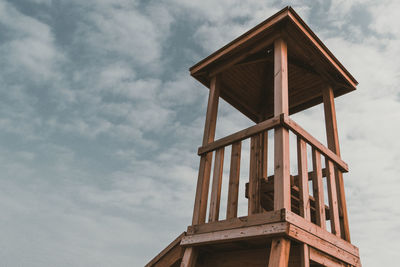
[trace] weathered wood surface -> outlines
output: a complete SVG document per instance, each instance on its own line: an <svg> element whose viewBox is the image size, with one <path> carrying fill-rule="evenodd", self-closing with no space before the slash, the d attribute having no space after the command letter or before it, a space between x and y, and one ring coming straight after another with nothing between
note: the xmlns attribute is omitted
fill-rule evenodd
<svg viewBox="0 0 400 267"><path fill-rule="evenodd" d="M290 250L290 240L283 238L277 238L272 241L270 254L268 267L286 267L288 266Z"/></svg>
<svg viewBox="0 0 400 267"><path fill-rule="evenodd" d="M186 248L185 249L185 250L181 263L180 267L196 267L196 263L198 255L198 248L190 247Z"/></svg>
<svg viewBox="0 0 400 267"><path fill-rule="evenodd" d="M331 267L346 267L346 264L343 263L332 257L313 248L310 248L309 255L309 256L311 260L320 264L324 266Z"/></svg>
<svg viewBox="0 0 400 267"><path fill-rule="evenodd" d="M227 211L226 218L229 219L237 217L239 187L240 171L241 149L241 141L232 144L231 155L230 171L229 182L228 192L227 207Z"/></svg>
<svg viewBox="0 0 400 267"><path fill-rule="evenodd" d="M314 173L312 182L313 186L313 195L315 199L316 221L317 225L324 229L326 229L326 217L325 213L324 190L322 176L321 154L315 149L312 149L312 153L313 167Z"/></svg>

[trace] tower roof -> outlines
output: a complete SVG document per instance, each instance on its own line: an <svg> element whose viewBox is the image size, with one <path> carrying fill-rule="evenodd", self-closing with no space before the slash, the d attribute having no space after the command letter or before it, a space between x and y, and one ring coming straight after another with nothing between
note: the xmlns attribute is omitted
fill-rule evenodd
<svg viewBox="0 0 400 267"><path fill-rule="evenodd" d="M254 121L259 122L273 116L273 97L274 93L273 86L273 75L274 63L273 42L278 38L282 38L287 41L288 56L289 112L292 114L322 103L322 88L328 85L333 87L335 97L345 94L356 89L358 83L353 77L291 7L286 7L250 30L199 62L190 68L190 74L209 88L211 76L221 75L221 88L220 96L237 109Z"/></svg>

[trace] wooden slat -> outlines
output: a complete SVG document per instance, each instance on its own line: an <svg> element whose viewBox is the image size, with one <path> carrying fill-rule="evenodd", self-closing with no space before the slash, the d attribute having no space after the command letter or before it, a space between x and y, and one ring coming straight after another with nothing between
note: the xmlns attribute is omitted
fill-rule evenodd
<svg viewBox="0 0 400 267"><path fill-rule="evenodd" d="M331 232L337 236L341 236L340 231L340 226L339 215L337 197L337 191L335 178L334 167L332 162L328 160L326 160L327 178L327 188L328 192L329 204L330 209L329 210L330 214Z"/></svg>
<svg viewBox="0 0 400 267"><path fill-rule="evenodd" d="M198 254L198 248L189 247L185 249L184 255L182 259L180 267L195 267Z"/></svg>
<svg viewBox="0 0 400 267"><path fill-rule="evenodd" d="M331 243L300 228L292 224L289 225L288 236L300 242L305 243L309 245L309 247L318 247L318 249L334 257L351 265L356 266L361 266L359 257L353 255L346 251L339 248Z"/></svg>
<svg viewBox="0 0 400 267"><path fill-rule="evenodd" d="M265 179L268 179L268 131L266 131L261 134L262 136L262 171L262 175L261 177Z"/></svg>
<svg viewBox="0 0 400 267"><path fill-rule="evenodd" d="M260 135L258 135L251 137L250 157L249 180L249 187L248 210L248 215L259 213L261 211L260 194L260 174L261 156L260 152L261 144Z"/></svg>
<svg viewBox="0 0 400 267"><path fill-rule="evenodd" d="M308 175L307 158L307 147L305 141L299 137L297 137L297 142L298 174L299 172L298 179L299 194L300 206L300 215L307 220L311 220L310 204L309 185L308 181L309 179Z"/></svg>
<svg viewBox="0 0 400 267"><path fill-rule="evenodd" d="M288 130L282 127L276 127L274 134L274 174L275 178L274 183L274 209L279 209L284 208L289 210L291 209L290 198L290 173L289 142L289 134ZM274 42L274 115L277 116L280 114L288 115L288 79L287 56L287 46L284 40L279 39Z"/></svg>
<svg viewBox="0 0 400 267"><path fill-rule="evenodd" d="M231 242L246 239L260 238L264 238L268 236L279 236L284 234L287 232L288 224L285 222L274 223L261 225L252 226L244 228L240 228L199 234L185 236L182 240L181 243L182 246L196 246L209 244Z"/></svg>
<svg viewBox="0 0 400 267"><path fill-rule="evenodd" d="M313 179L313 195L315 199L316 211L316 222L321 228L326 229L325 205L324 200L324 190L322 176L321 156L320 154L317 150L313 148L312 151L313 168L314 172Z"/></svg>
<svg viewBox="0 0 400 267"><path fill-rule="evenodd" d="M306 131L294 121L287 116L286 115L282 115L283 117L282 122L283 120L283 125L293 131L296 135L300 135L304 140L314 148L334 162L343 172L348 172L348 166L342 159L321 143L310 134Z"/></svg>
<svg viewBox="0 0 400 267"><path fill-rule="evenodd" d="M313 261L318 263L324 266L331 267L345 267L347 266L343 263L333 258L328 255L317 250L313 248L310 248L309 253L309 258Z"/></svg>
<svg viewBox="0 0 400 267"><path fill-rule="evenodd" d="M284 221L286 214L279 210L277 211L272 211L265 213L261 213L250 216L246 216L213 222L205 224L189 226L187 230L187 235L191 235L195 234L206 233L224 230L239 228L243 228L251 226L266 224L279 222Z"/></svg>
<svg viewBox="0 0 400 267"><path fill-rule="evenodd" d="M323 93L324 110L328 148L340 157L340 150L337 126L336 113L334 99L333 88L329 86L324 88ZM347 207L344 187L343 176L341 172L335 168L335 175L337 190L337 197L339 209L342 216L340 217L341 235L344 239L350 242L350 235L348 218L347 211Z"/></svg>
<svg viewBox="0 0 400 267"><path fill-rule="evenodd" d="M230 145L236 142L246 139L259 133L268 130L272 129L280 124L281 116L277 116L250 127L235 133L225 137L217 140L209 144L201 146L198 150L198 155L204 154L208 152L216 150L218 148Z"/></svg>
<svg viewBox="0 0 400 267"><path fill-rule="evenodd" d="M280 239L275 239L272 241L270 254L268 267L286 267L288 266L290 250L290 242L288 239L282 238L278 238Z"/></svg>
<svg viewBox="0 0 400 267"><path fill-rule="evenodd" d="M193 215L192 224L204 223L206 218L207 205L209 186L210 175L212 159L212 153L202 154L200 161L199 172L197 184L194 208ZM205 123L203 141L203 146L213 141L215 136L216 123L217 117L219 97L220 86L220 76L216 76L212 78L209 94L207 110Z"/></svg>
<svg viewBox="0 0 400 267"><path fill-rule="evenodd" d="M210 205L209 222L218 221L219 217L220 202L221 194L222 178L223 172L224 152L224 148L221 148L216 151L215 156L213 179L211 194Z"/></svg>
<svg viewBox="0 0 400 267"><path fill-rule="evenodd" d="M227 213L226 218L228 219L237 217L238 201L239 180L240 176L240 171L241 149L241 142L239 142L232 144L231 155L230 171L229 182L228 192L227 209Z"/></svg>

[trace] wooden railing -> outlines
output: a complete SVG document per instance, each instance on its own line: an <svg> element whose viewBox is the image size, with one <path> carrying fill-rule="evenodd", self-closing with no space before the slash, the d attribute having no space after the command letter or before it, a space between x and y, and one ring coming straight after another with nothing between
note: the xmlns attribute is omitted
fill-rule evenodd
<svg viewBox="0 0 400 267"><path fill-rule="evenodd" d="M215 153L211 192L210 198L208 222L214 222L219 220L224 156L226 147L231 146L228 194L227 200L226 219L236 218L238 211L240 168L242 145L243 140L250 138L250 156L249 181L246 185L246 196L248 200L248 215L260 213L273 210L274 192L274 175L267 175L267 163L268 131L282 127L294 133L297 137L297 160L298 174L291 177L291 207L292 211L326 230L326 221L329 220L332 233L339 236L341 230L339 217L338 196L338 191L336 187L335 169L341 172L348 172L348 166L342 159L321 143L286 115L282 114L223 138L217 140L199 148L198 152L199 156L210 158ZM313 171L309 172L307 158L307 145L311 147ZM325 205L323 178L326 177L329 205ZM312 180L312 197L309 191L309 180ZM325 169L322 168L322 157L325 162Z"/></svg>

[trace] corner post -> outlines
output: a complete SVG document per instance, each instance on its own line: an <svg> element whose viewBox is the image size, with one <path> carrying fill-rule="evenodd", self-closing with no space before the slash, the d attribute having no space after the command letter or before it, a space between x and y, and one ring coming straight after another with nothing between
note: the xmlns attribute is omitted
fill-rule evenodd
<svg viewBox="0 0 400 267"><path fill-rule="evenodd" d="M274 210L284 209L291 210L290 195L290 180L289 133L287 129L281 126L275 128L274 137ZM281 38L274 41L274 115L277 116L283 113L287 115L289 114L288 92L288 69L287 46L286 42ZM290 247L290 240L282 238L277 238L272 241L268 267L279 267L288 266Z"/></svg>
<svg viewBox="0 0 400 267"><path fill-rule="evenodd" d="M328 148L340 157L340 150L338 134L337 126L336 113L334 99L334 94L332 86L328 86L323 89L323 98L325 119ZM343 239L350 242L349 222L348 221L347 209L344 186L343 177L342 172L335 167L335 174L337 190L337 194L340 217L340 224L341 228L340 231Z"/></svg>

